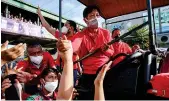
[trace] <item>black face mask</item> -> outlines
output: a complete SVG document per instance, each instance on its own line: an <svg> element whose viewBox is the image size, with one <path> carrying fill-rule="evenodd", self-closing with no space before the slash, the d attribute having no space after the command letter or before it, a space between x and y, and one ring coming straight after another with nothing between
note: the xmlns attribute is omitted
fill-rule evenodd
<svg viewBox="0 0 169 101"><path fill-rule="evenodd" d="M115 36L114 38L115 40L121 36ZM121 40L116 41L119 42Z"/></svg>

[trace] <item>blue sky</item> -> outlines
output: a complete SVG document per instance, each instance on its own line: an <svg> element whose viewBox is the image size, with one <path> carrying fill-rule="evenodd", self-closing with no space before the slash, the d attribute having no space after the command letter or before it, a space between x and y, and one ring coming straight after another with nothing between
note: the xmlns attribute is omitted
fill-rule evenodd
<svg viewBox="0 0 169 101"><path fill-rule="evenodd" d="M68 19L73 20L84 25L85 25L84 21L83 20L83 11L85 7L85 6L76 0L62 0L62 16ZM59 0L22 0L24 1L35 6L38 6L39 4L40 8L45 9L49 11L58 15L59 15Z"/></svg>

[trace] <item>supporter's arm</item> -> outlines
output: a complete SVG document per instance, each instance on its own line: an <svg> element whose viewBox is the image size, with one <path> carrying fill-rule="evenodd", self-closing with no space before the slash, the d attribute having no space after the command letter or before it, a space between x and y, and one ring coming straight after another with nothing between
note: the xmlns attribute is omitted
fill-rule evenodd
<svg viewBox="0 0 169 101"><path fill-rule="evenodd" d="M95 91L94 100L105 100L104 94L103 83L104 78L106 73L109 69L110 66L112 62L107 63L109 64L104 65L99 73L96 78L94 82L95 86Z"/></svg>
<svg viewBox="0 0 169 101"><path fill-rule="evenodd" d="M71 100L73 91L73 59L72 61L73 50L71 44L71 42L67 40L66 36L64 36L64 40L59 40L57 45L58 47L59 53L64 62L64 66L63 71L62 73L60 82L58 92L58 99L67 100Z"/></svg>
<svg viewBox="0 0 169 101"><path fill-rule="evenodd" d="M39 7L38 8L37 12L40 19L42 23L42 27L43 25L47 30L48 31L53 35L55 36L55 34L56 30L50 26L48 22L47 22L41 13L41 11Z"/></svg>
<svg viewBox="0 0 169 101"><path fill-rule="evenodd" d="M82 74L83 73L82 68L80 64L80 62L77 63L79 73ZM79 57L78 54L76 60L79 60Z"/></svg>
<svg viewBox="0 0 169 101"><path fill-rule="evenodd" d="M24 53L24 44L21 43L11 48L8 49L4 48L8 45L8 41L4 43L1 47L2 48L1 51L1 66L4 65L4 64L14 60L20 56L22 56Z"/></svg>
<svg viewBox="0 0 169 101"><path fill-rule="evenodd" d="M27 83L32 80L32 79L37 77L37 75L35 74L31 74L27 72L22 71L18 71L17 74L17 78L19 81L19 82L23 83Z"/></svg>

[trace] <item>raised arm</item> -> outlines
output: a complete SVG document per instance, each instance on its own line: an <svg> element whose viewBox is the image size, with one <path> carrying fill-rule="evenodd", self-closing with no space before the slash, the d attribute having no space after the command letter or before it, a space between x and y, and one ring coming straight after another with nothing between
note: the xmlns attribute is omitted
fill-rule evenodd
<svg viewBox="0 0 169 101"><path fill-rule="evenodd" d="M63 40L59 40L57 44L59 52L60 55L64 62L63 72L62 73L60 82L59 86L58 95L58 99L63 100L71 100L73 91L73 61L72 59L73 51L71 43L71 41L67 40L66 36L65 35Z"/></svg>
<svg viewBox="0 0 169 101"><path fill-rule="evenodd" d="M49 25L49 24L45 19L41 13L41 11L38 5L37 13L42 23L42 26L46 28L48 32L49 32L53 35L55 36L55 34L56 30Z"/></svg>
<svg viewBox="0 0 169 101"><path fill-rule="evenodd" d="M95 91L94 100L103 100L101 101L105 100L104 92L103 85L104 78L106 73L109 69L109 68L112 63L113 62L109 62L109 63L103 66L103 67L97 76L94 82L95 87Z"/></svg>

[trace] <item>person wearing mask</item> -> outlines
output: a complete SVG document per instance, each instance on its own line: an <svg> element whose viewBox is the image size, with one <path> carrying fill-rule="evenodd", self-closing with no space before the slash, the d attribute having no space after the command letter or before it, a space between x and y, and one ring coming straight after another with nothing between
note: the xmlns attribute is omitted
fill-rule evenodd
<svg viewBox="0 0 169 101"><path fill-rule="evenodd" d="M99 68L100 67L107 62L112 55L113 55L114 51L113 47L106 44L107 43L111 41L111 37L109 31L105 29L103 29L99 27L100 11L96 6L89 6L84 9L83 14L84 20L87 25L87 28L86 28L80 32L75 35L73 41L72 40L73 51L79 55L79 58L81 58L91 52L99 48L100 50L96 53L83 60L82 61L83 69L83 73L79 81L79 85L83 87L85 88L83 89L93 89L94 87L94 80L96 77L96 72ZM86 99L89 97L85 96L84 99ZM93 94L88 94L89 96Z"/></svg>
<svg viewBox="0 0 169 101"><path fill-rule="evenodd" d="M45 68L41 74L40 79L41 88L39 92L38 93L27 98L28 101L31 100L36 100L40 101L45 100L70 100L72 99L73 91L73 61L72 59L73 51L71 43L69 40L67 40L66 36L63 36L63 39L58 41L57 45L60 47L58 47L59 53L61 57L65 62L64 63L63 74L62 72L61 78L59 84L59 88L58 85L58 74L57 70L53 68ZM3 90L6 89L11 86L11 82L9 79L5 79L2 83L2 85L1 87ZM18 80L16 78L16 84L17 82L16 89L18 89L19 94L20 98L20 101L22 100L22 87ZM54 92L57 87L58 87L58 92L56 93Z"/></svg>
<svg viewBox="0 0 169 101"><path fill-rule="evenodd" d="M40 75L44 68L45 68L49 66L53 68L56 68L55 65L54 61L51 55L50 54L50 53L43 51L41 45L38 43L35 43L31 44L27 44L27 48L28 60L20 61L18 62L17 67L17 68L21 68L22 66L22 71L24 71L28 72L32 74Z"/></svg>
<svg viewBox="0 0 169 101"><path fill-rule="evenodd" d="M21 70L23 70L18 72L17 73L17 78L21 83L25 83L25 92L28 94L33 94L37 92L38 91L37 86L38 82L39 84L39 76L46 67L56 68L54 61L51 55L50 54L50 53L43 51L41 45L37 43L33 43L35 44L28 44L27 47L28 59L29 60L19 61L17 65L17 69L22 68ZM27 97L27 95L24 96ZM34 76L31 76L32 75Z"/></svg>
<svg viewBox="0 0 169 101"><path fill-rule="evenodd" d="M130 54L132 54L132 51L128 44L120 40L112 44L113 48L114 48L114 52L113 56L115 56L121 53ZM120 37L121 31L120 30L116 28L116 30L115 28L112 32L112 39L116 39ZM114 60L112 66L114 66L120 62L126 57L122 56Z"/></svg>
<svg viewBox="0 0 169 101"><path fill-rule="evenodd" d="M32 100L30 101L39 100L39 101L42 100L40 101L45 100L56 100L57 94L55 91L55 90L58 86L59 81L58 80L58 73L56 69L52 68L45 68L41 74L40 79L40 85L41 83L40 91L34 95L32 95L25 100L29 101Z"/></svg>
<svg viewBox="0 0 169 101"><path fill-rule="evenodd" d="M76 24L74 21L70 20L68 20L64 25L62 28L62 36L61 36L62 38L64 34L67 38L67 39L72 41L73 40L73 36L75 35L77 31ZM48 32L50 32L54 37L55 35L55 38L59 39L60 35L59 37L59 31L51 27L47 21L45 19L41 13L41 11L39 7L38 8L37 13L42 23L42 26L46 28ZM77 80L77 75L79 71L81 75L82 73L82 69L80 65L80 63L76 63L78 64L74 64L74 86ZM62 66L60 67L64 67L59 63L65 62L61 60L60 57L61 56L58 56L56 61L57 65ZM76 61L77 60L79 56L75 53L74 52L72 59L73 57L73 61Z"/></svg>
<svg viewBox="0 0 169 101"><path fill-rule="evenodd" d="M67 35L65 36L69 39L67 40L72 40L73 35L75 35L77 31L76 27L76 23L74 21L70 20L67 21L62 28L62 36L59 36L59 31L51 27L47 21L45 19L41 13L41 11L39 7L38 6L37 13L42 23L42 26L46 28L46 30L58 39L59 37L63 37L63 35Z"/></svg>

